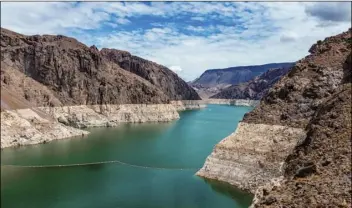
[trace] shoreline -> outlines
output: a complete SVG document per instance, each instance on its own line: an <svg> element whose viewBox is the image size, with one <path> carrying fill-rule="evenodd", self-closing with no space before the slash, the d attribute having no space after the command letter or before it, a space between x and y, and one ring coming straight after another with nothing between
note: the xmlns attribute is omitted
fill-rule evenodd
<svg viewBox="0 0 352 208"><path fill-rule="evenodd" d="M179 119L179 111L202 109L207 107L207 104L223 104L243 106L251 106L256 102L250 101L216 100L182 100L180 101L172 101L167 104L140 104L100 105L83 105L55 107L35 107L22 109L4 110L1 111L1 149L12 147L37 144L46 143L53 140L68 139L72 137L83 136L90 133L83 129L93 127L113 127L123 123L165 122Z"/></svg>

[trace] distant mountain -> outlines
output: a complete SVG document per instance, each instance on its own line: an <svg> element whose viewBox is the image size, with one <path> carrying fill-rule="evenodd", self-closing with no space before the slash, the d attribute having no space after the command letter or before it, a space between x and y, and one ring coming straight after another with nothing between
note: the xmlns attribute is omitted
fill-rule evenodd
<svg viewBox="0 0 352 208"><path fill-rule="evenodd" d="M246 82L263 73L271 69L277 68L288 69L292 67L294 63L288 62L283 63L272 63L261 65L241 66L222 69L211 69L207 70L198 78L190 83L188 84L193 87L203 99L208 98L220 92L224 89L232 85L236 85L237 84Z"/></svg>
<svg viewBox="0 0 352 208"><path fill-rule="evenodd" d="M289 68L279 68L275 69L270 69L262 74L247 82L233 85L222 90L218 93L210 97L212 98L221 99L245 99L260 100L275 83L284 75L291 69Z"/></svg>
<svg viewBox="0 0 352 208"><path fill-rule="evenodd" d="M197 79L192 82L192 84L200 84L204 87L213 87L220 84L228 84L232 85L237 84L248 81L257 76L265 72L270 69L277 68L290 68L294 63L289 62L287 63L273 63L262 65L243 66L233 67L222 69L211 69L207 70Z"/></svg>

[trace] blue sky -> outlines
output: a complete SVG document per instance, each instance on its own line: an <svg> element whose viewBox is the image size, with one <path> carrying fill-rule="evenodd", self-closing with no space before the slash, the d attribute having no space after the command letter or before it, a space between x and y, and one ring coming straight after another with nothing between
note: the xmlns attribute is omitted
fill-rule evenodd
<svg viewBox="0 0 352 208"><path fill-rule="evenodd" d="M28 35L37 34L60 34L74 37L89 46L94 44L100 49L105 47L120 49L164 65L172 69L187 81L195 79L206 69L245 65L263 64L273 62L297 61L307 55L309 47L318 40L347 30L351 24L351 4L335 2L251 2L247 3L243 2L78 2L1 2L1 26Z"/></svg>

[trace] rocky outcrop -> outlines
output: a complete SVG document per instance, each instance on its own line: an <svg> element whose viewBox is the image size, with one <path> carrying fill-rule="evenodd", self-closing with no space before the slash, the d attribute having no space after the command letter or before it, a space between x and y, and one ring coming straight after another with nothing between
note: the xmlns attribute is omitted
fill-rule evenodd
<svg viewBox="0 0 352 208"><path fill-rule="evenodd" d="M52 120L49 118L45 118L39 115L35 110L29 109L19 109L17 110L10 110L12 111L5 110L1 112L1 148L16 146L36 144L41 143L45 143L54 140L77 136L83 136L89 133L89 132L71 127L64 125Z"/></svg>
<svg viewBox="0 0 352 208"><path fill-rule="evenodd" d="M76 136L80 136L90 133L76 128L100 127L111 127L116 126L122 123L160 122L165 122L174 120L180 117L174 105L170 104L123 104L121 105L85 105L75 106L53 107L34 107L30 109L4 110L1 113L1 148L16 146L42 143L57 139L61 139Z"/></svg>
<svg viewBox="0 0 352 208"><path fill-rule="evenodd" d="M114 126L124 122L163 122L180 118L174 105L170 104L170 100L195 100L200 99L197 93L173 72L165 67L122 51L111 49L104 49L100 51L94 46L88 47L74 39L60 35L42 35L26 36L1 28L1 116L2 120L1 127L1 148L20 145L34 144L89 133L69 126L81 128L85 127Z"/></svg>
<svg viewBox="0 0 352 208"><path fill-rule="evenodd" d="M100 51L95 47L88 47L72 38L61 36L43 35L27 36L15 33L5 29L1 29L1 63L2 85L9 89L15 88L23 93L25 98L38 106L79 105L114 104L166 103L171 100L186 99L190 100L195 99L200 99L196 92L175 74L165 67L153 63L131 55L131 67L127 69L127 65L114 60L106 53L107 49ZM32 78L37 84L42 84L43 92L49 90L45 95L36 97L34 92L30 93L30 86L17 82L25 80L24 78L17 79L18 72L24 73L24 77ZM125 71L120 65L126 68ZM149 76L143 76L144 73ZM53 97L57 99L50 99Z"/></svg>
<svg viewBox="0 0 352 208"><path fill-rule="evenodd" d="M279 68L275 69L270 69L262 74L247 82L242 83L228 87L222 90L218 93L210 97L214 99L245 99L260 100L275 83L284 75L291 69L289 68Z"/></svg>
<svg viewBox="0 0 352 208"><path fill-rule="evenodd" d="M275 125L255 124L240 122L235 132L218 143L211 154L206 160L205 165L197 173L198 176L214 179L221 181L225 181L243 190L254 193L257 188L258 183L262 184L272 177L279 177L282 173L280 170L284 160L289 155L289 150L293 148L297 141L297 138L304 138L306 132L302 129Z"/></svg>
<svg viewBox="0 0 352 208"><path fill-rule="evenodd" d="M352 92L350 84L343 86L341 91L333 95L321 105L307 128L307 136L297 144L292 152L285 160L284 177L278 178L263 186L258 189L253 202L252 207L266 207L270 208L279 207L351 207L352 200L351 199L351 175L352 131L351 116L352 112L351 105L352 101L351 96Z"/></svg>
<svg viewBox="0 0 352 208"><path fill-rule="evenodd" d="M336 98L334 95L340 91L343 84L351 81L351 28L349 31L320 41L311 48L311 54L296 63L292 70L277 82L268 92L253 111L247 113L234 134L226 138L216 146L197 175L230 183L249 191L255 193L258 187L271 187L257 194L254 206L259 207L265 207L271 204L275 207L308 207L316 207L321 204L318 200L323 200L323 197L314 197L320 193L327 197L327 204L337 205L329 200L350 202L346 194L351 191L350 184L345 182L350 179L350 173L346 169L351 169L345 156L351 153L350 147L351 137L347 130L350 124L346 123L352 113L346 109L351 108L350 101L346 92ZM319 121L315 119L320 113L320 109L329 109L332 113L323 114L325 121ZM322 168L322 163L329 164L328 159L332 159L333 169ZM335 185L333 194L328 194L328 188ZM334 106L342 105L344 110L339 109L333 110ZM293 174L300 177L297 181L292 181ZM341 194L336 200L331 198ZM335 173L339 178L334 181ZM341 163L342 170L337 170ZM301 187L298 182L304 182ZM337 133L335 138L334 127ZM334 121L334 117L340 118ZM315 136L314 131L319 132ZM278 188L286 180L282 187ZM297 202L298 206L292 206ZM320 173L315 175L311 173ZM342 126L341 130L338 126Z"/></svg>
<svg viewBox="0 0 352 208"><path fill-rule="evenodd" d="M200 100L199 95L184 81L178 77L178 75L166 67L130 54L129 52L113 49L109 49L103 48L100 53L108 60L119 65L123 69L127 71L137 75L148 81L159 89L160 89L172 100Z"/></svg>
<svg viewBox="0 0 352 208"><path fill-rule="evenodd" d="M172 104L123 104L121 105L89 105L54 107L38 107L38 109L53 117L59 122L69 126L80 128L97 127L111 127L116 126L122 123L131 123L154 122L165 122L178 119L179 115Z"/></svg>
<svg viewBox="0 0 352 208"><path fill-rule="evenodd" d="M310 50L311 54L297 62L290 72L281 79L270 89L265 97L261 101L258 107L244 117L244 122L257 123L261 123L277 125L284 125L294 127L305 128L320 104L327 98L336 93L343 80L348 78L347 74L351 69L349 64L351 55L351 46L349 41L351 38L351 33L349 31L338 35L328 38L313 45Z"/></svg>

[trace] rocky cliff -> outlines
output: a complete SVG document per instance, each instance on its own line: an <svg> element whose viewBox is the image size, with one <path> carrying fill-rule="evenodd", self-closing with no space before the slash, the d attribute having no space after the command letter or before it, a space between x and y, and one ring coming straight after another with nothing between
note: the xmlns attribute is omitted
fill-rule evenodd
<svg viewBox="0 0 352 208"><path fill-rule="evenodd" d="M321 105L308 125L306 137L297 144L290 155L285 159L284 177L274 179L257 190L252 207L309 207L351 207L351 161L351 144L352 133L351 116L352 112L351 110L352 96L351 84L347 84L338 92L333 95Z"/></svg>
<svg viewBox="0 0 352 208"><path fill-rule="evenodd" d="M87 134L88 132L71 127L113 126L125 122L142 122L153 121L159 122L168 121L179 118L176 107L169 101L182 99L193 100L200 99L196 92L174 73L165 67L121 51L109 49L98 50L95 46L88 47L74 39L63 36L43 35L26 36L1 28L1 116L2 120L1 125L1 148L20 145L34 144L67 137ZM179 107L185 109L189 108L181 103Z"/></svg>
<svg viewBox="0 0 352 208"><path fill-rule="evenodd" d="M88 47L74 39L59 35L58 36L46 35L25 36L5 29L1 29L1 63L2 87L10 89L14 88L24 94L25 99L30 101L34 104L50 106L65 105L72 105L117 104L158 103L166 103L170 100L188 99L187 100L199 99L197 93L192 89L181 79L167 68L131 55L129 61L125 62L125 58L121 61L112 59L111 54L107 51L112 51L116 54L120 54L121 51L105 49L100 51L95 47ZM23 80L28 77L31 78L39 84L43 85L43 92L42 96L37 96ZM21 71L23 79L16 78Z"/></svg>
<svg viewBox="0 0 352 208"><path fill-rule="evenodd" d="M165 67L156 63L146 60L136 56L131 55L129 52L116 50L117 49L109 49L103 48L100 53L110 61L117 64L123 69L139 76L148 81L159 89L160 89L172 100L198 100L200 99L198 95L188 84L178 77L176 73Z"/></svg>
<svg viewBox="0 0 352 208"><path fill-rule="evenodd" d="M218 93L210 97L216 99L243 99L260 100L275 83L284 75L291 69L289 68L278 68L276 69L270 69L262 74L250 80L250 81L234 85L233 85L222 90Z"/></svg>
<svg viewBox="0 0 352 208"><path fill-rule="evenodd" d="M311 54L297 62L291 71L278 81L268 92L253 111L247 114L234 133L216 145L212 153L207 159L202 169L197 172L198 176L224 181L256 194L253 206L260 207L265 207L272 204L272 207L320 207L325 207L323 203L335 206L350 204L351 185L346 181L350 179L350 161L351 145L351 134L346 131L351 125L347 122L350 118L351 101L348 90L341 92L345 85L351 82L351 30L318 42L309 49ZM293 179L296 174L300 178ZM325 202L318 202L324 198ZM277 188L282 184L282 188Z"/></svg>

